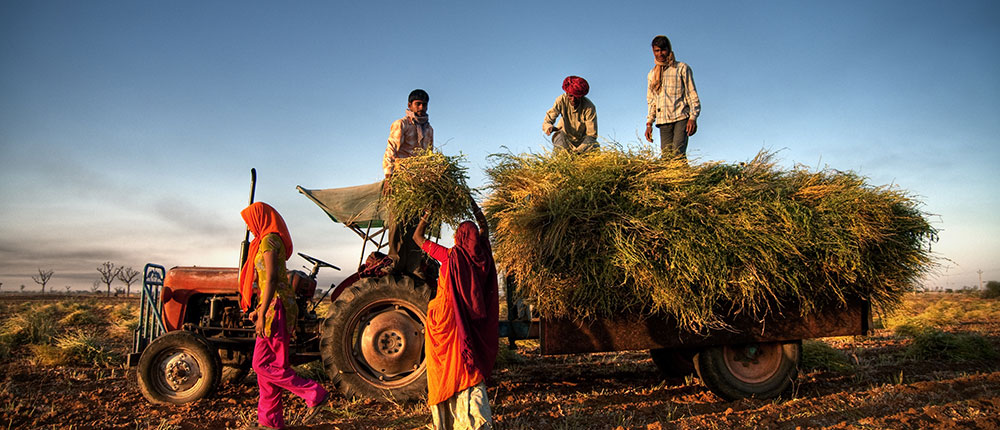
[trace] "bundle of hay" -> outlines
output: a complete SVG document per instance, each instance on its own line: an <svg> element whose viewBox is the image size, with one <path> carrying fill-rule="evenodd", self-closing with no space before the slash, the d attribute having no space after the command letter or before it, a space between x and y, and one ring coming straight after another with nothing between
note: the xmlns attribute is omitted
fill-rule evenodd
<svg viewBox="0 0 1000 430"><path fill-rule="evenodd" d="M681 327L694 331L725 328L722 317L739 311L759 318L791 308L806 314L825 304L859 296L886 310L895 307L933 263L927 243L936 239L936 230L926 221L915 200L896 188L870 186L857 174L826 170L813 173L800 166L788 171L778 170L771 154L762 153L750 162L735 165L719 163L689 164L682 160L662 160L649 151L600 150L577 156L566 154L498 154L488 172L492 194L484 206L493 227L495 256L499 267L516 276L519 290L544 316L605 317L624 312L646 314L663 313L676 317Z"/></svg>
<svg viewBox="0 0 1000 430"><path fill-rule="evenodd" d="M389 179L389 191L386 203L392 218L390 222L411 222L420 218L427 209L431 209L429 221L430 225L435 226L442 222L454 226L465 220L473 218L470 205L471 191L467 184L467 169L461 165L465 161L463 156L447 156L437 152L429 151L417 155L397 160L393 174Z"/></svg>

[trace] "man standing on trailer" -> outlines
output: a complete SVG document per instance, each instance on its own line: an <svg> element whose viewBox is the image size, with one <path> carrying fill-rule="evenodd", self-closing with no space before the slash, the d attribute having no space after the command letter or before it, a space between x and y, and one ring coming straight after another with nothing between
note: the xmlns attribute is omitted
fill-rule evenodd
<svg viewBox="0 0 1000 430"><path fill-rule="evenodd" d="M697 121L701 108L691 69L686 63L676 61L669 39L663 35L657 35L651 42L655 64L647 77L648 84L647 93L648 114L646 124L645 137L648 142L653 143L652 130L653 125L659 128L661 143L661 157L685 157L688 143L688 137L694 135L697 130Z"/></svg>
<svg viewBox="0 0 1000 430"><path fill-rule="evenodd" d="M584 79L577 76L569 76L564 79L562 87L565 93L557 98L552 108L547 111L543 124L543 133L552 136L552 142L555 149L563 149L579 154L598 147L597 139L597 124L596 109L594 105L586 96L589 92L589 83ZM560 117L559 123L555 121Z"/></svg>
<svg viewBox="0 0 1000 430"><path fill-rule="evenodd" d="M382 164L385 177L383 184L383 194L389 193L388 182L394 170L396 160L409 157L433 149L433 129L429 123L427 112L429 97L428 93L421 89L415 89L408 95L408 104L404 117L393 122L390 128L390 133ZM393 271L413 273L422 259L422 251L411 239L416 224L388 224L389 248L389 256L393 261Z"/></svg>

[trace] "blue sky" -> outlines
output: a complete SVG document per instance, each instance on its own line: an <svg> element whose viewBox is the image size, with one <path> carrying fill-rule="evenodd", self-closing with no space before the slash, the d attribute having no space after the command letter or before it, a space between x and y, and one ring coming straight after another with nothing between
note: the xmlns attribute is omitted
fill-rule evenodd
<svg viewBox="0 0 1000 430"><path fill-rule="evenodd" d="M653 62L648 42L656 33L670 36L678 59L691 65L704 108L688 154L701 160L745 161L762 149L778 151L783 163L857 171L876 185L894 184L916 195L942 234L934 249L943 262L939 274L926 280L929 287L956 288L983 280L1000 280L1000 201L995 170L1000 162L1000 7L993 1L689 2L497 2L19 1L1 0L0 11L0 291L37 287L29 277L38 267L56 271L49 288L89 289L103 260L140 268L145 264L235 266L244 227L238 213L247 203L250 167L258 169L258 199L272 203L286 218L298 250L350 269L358 263L361 240L327 218L294 187L329 188L377 182L389 124L402 115L409 90L424 87L431 95L429 112L438 147L447 154L466 154L473 185L483 185L488 153L539 151L549 146L540 125L567 74L588 78L602 139L637 145L645 120L645 76Z"/></svg>

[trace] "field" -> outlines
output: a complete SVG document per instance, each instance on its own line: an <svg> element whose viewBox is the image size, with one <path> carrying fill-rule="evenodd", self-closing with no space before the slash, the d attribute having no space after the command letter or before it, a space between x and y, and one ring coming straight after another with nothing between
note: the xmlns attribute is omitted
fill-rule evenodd
<svg viewBox="0 0 1000 430"><path fill-rule="evenodd" d="M801 375L787 399L725 402L704 388L695 376L663 379L645 351L564 356L541 356L534 341L519 341L517 350L503 350L489 393L498 429L646 429L813 428L853 429L1000 428L1000 301L960 294L922 294L909 296L901 312L875 320L877 330L869 337L820 339L805 342ZM239 428L255 423L256 387L252 374L241 382L224 385L215 396L181 407L154 406L146 402L135 386L134 374L122 364L135 326L136 300L1 294L0 309L0 429L44 428L205 429ZM328 429L427 428L431 418L422 404L382 404L369 401L350 401L337 395L323 415L323 424L288 427L294 429ZM301 401L286 398L286 420L293 425L305 409ZM297 370L316 378L316 366L304 365Z"/></svg>

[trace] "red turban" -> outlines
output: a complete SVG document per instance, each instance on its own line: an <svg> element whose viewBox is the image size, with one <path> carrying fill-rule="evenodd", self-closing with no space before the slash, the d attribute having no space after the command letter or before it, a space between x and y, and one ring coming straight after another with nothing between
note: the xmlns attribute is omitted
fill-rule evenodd
<svg viewBox="0 0 1000 430"><path fill-rule="evenodd" d="M574 96L575 97L582 97L589 93L589 84L585 79L577 76L569 76L564 79L562 88L566 93Z"/></svg>

